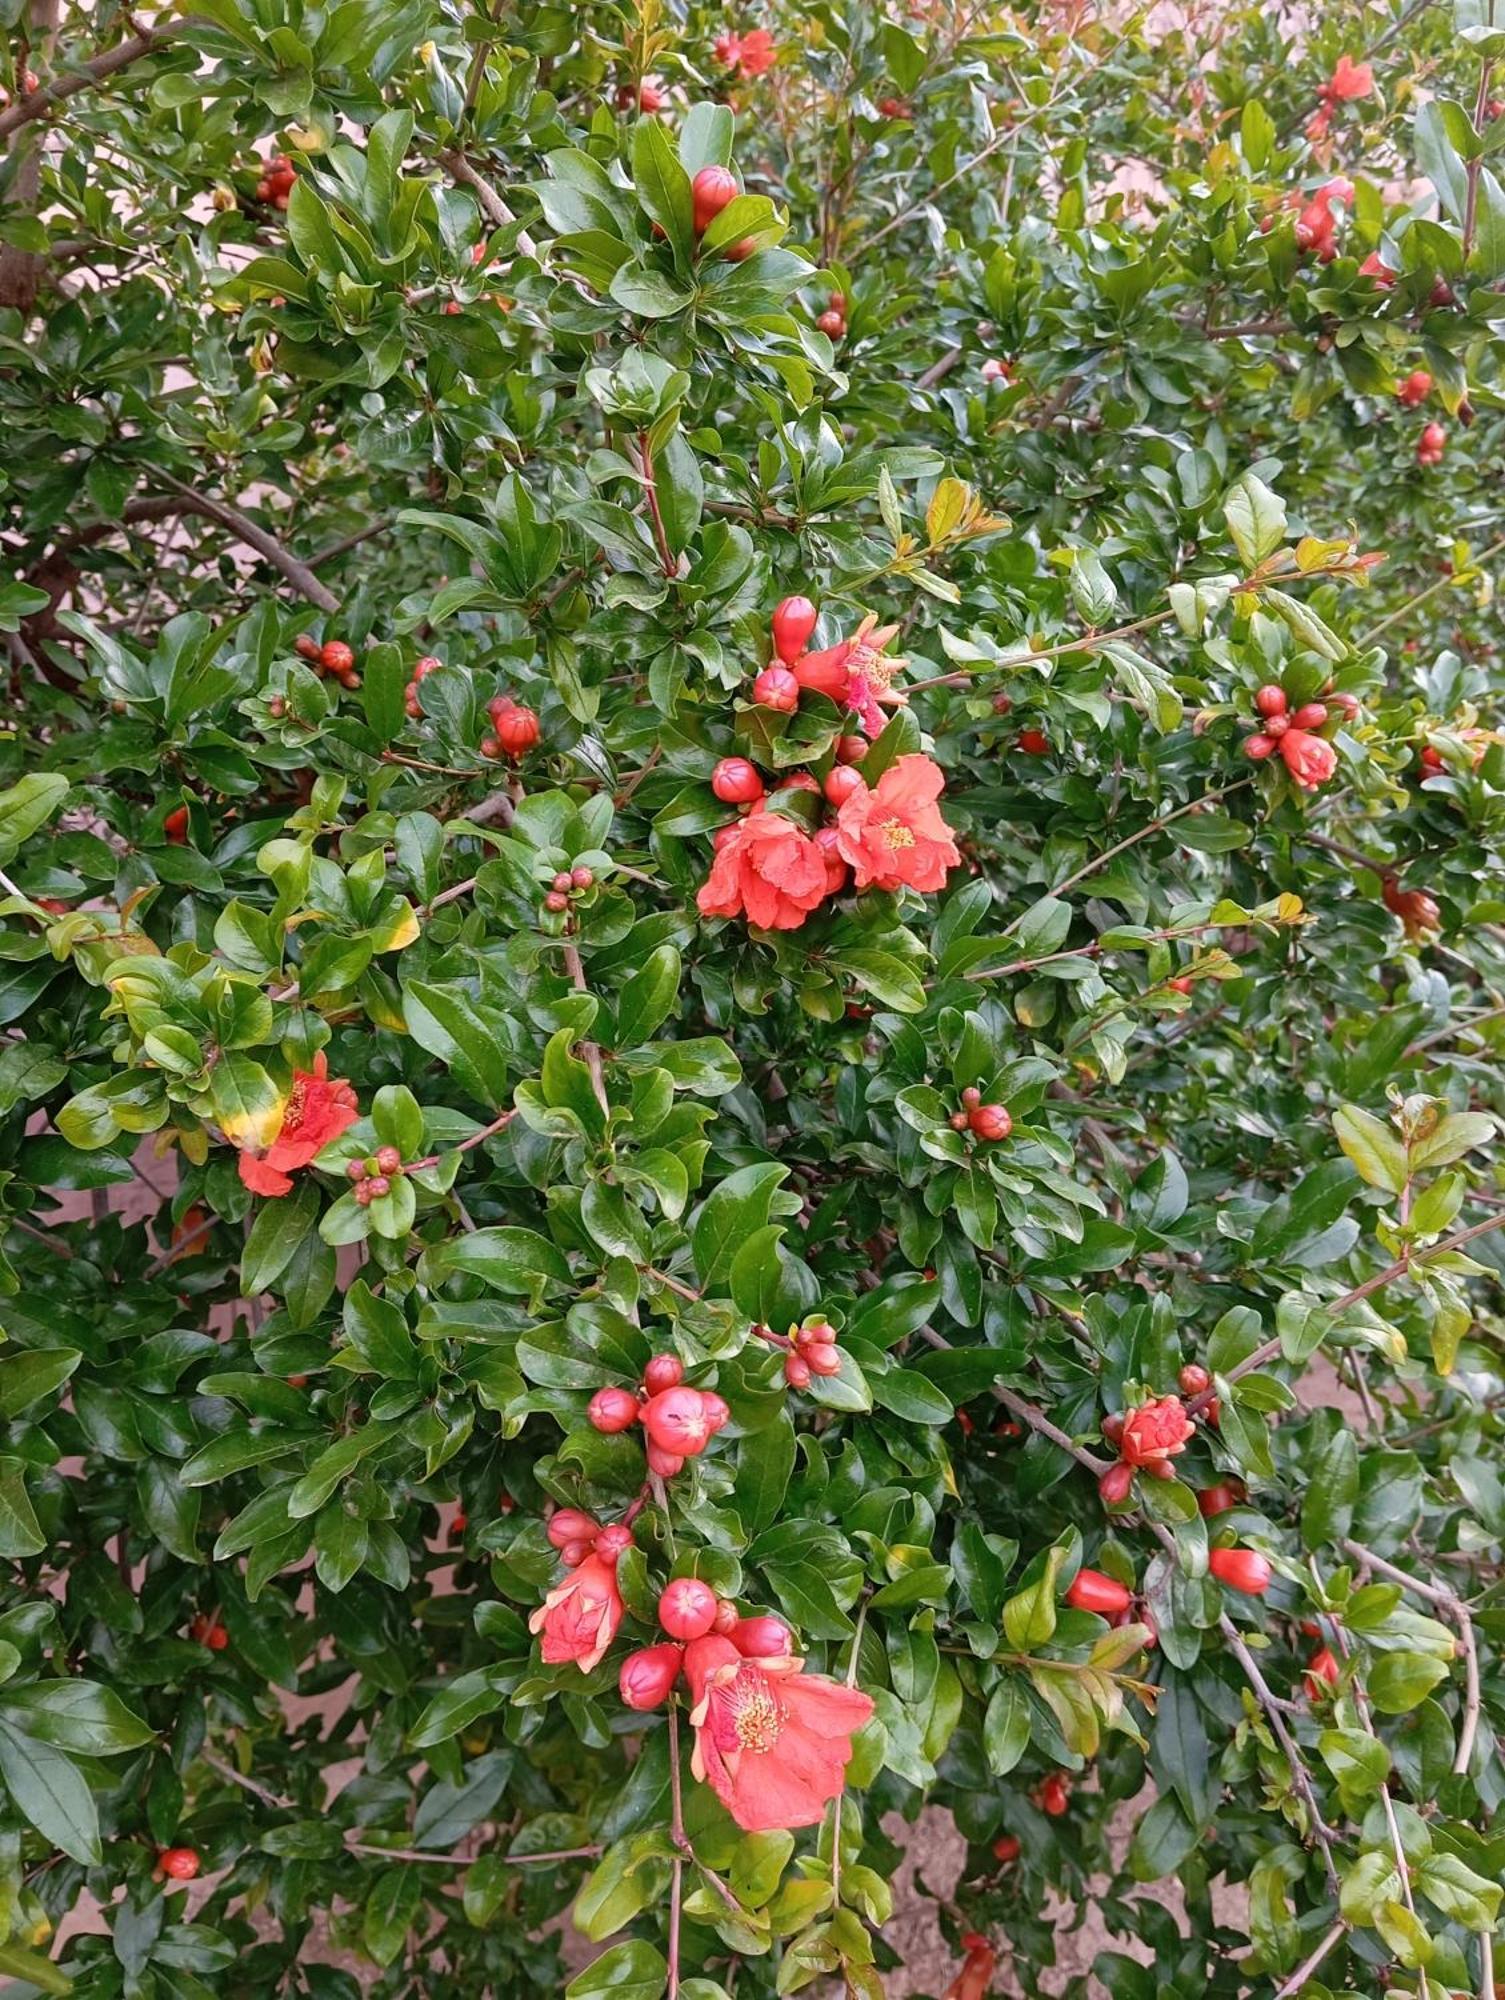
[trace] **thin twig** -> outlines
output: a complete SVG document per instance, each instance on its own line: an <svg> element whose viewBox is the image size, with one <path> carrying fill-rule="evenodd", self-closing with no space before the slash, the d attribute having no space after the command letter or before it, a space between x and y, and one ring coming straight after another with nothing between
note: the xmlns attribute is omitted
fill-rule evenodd
<svg viewBox="0 0 1505 2000"><path fill-rule="evenodd" d="M200 1751L200 1760L219 1775L254 1795L269 1807L281 1810L294 1808L296 1803L293 1799L274 1792L266 1786L208 1752Z"/></svg>
<svg viewBox="0 0 1505 2000"><path fill-rule="evenodd" d="M326 613L333 614L340 610L341 602L314 574L308 566L293 555L272 535L227 501L201 493L160 469L154 469L152 477L178 495L184 511L197 513L217 523L265 558L309 601Z"/></svg>
<svg viewBox="0 0 1505 2000"><path fill-rule="evenodd" d="M1273 2000L1286 2000L1299 1992L1349 1930L1345 1921L1336 1921L1316 1947L1289 1978L1277 1990Z"/></svg>
<svg viewBox="0 0 1505 2000"><path fill-rule="evenodd" d="M604 1115L609 1119L610 1107L605 1082L600 1046L591 1040L584 1040L580 1046L591 1077L594 1093ZM589 992L578 947L573 941L566 941L563 947L564 962L573 984L579 992Z"/></svg>
<svg viewBox="0 0 1505 2000"><path fill-rule="evenodd" d="M0 138L38 118L43 117L72 96L94 88L174 38L207 28L213 24L196 17L173 18L140 32L113 48L93 57L53 79L0 113Z"/></svg>
<svg viewBox="0 0 1505 2000"><path fill-rule="evenodd" d="M1465 1698L1453 1770L1455 1774L1466 1774L1471 1761L1481 1714L1480 1673L1471 1617L1468 1607L1455 1593L1443 1586L1424 1582L1350 1537L1340 1542L1343 1549L1366 1567L1387 1577L1437 1609L1451 1615L1458 1627L1465 1665Z"/></svg>
<svg viewBox="0 0 1505 2000"><path fill-rule="evenodd" d="M513 224L517 220L510 207L457 148L440 152L438 159L452 177L473 192L489 222L498 228ZM523 255L533 258L538 256L537 245L527 230L519 230L516 239L518 249Z"/></svg>
<svg viewBox="0 0 1505 2000"><path fill-rule="evenodd" d="M1331 1846L1331 1832L1323 1819L1306 1767L1285 1723L1279 1704L1269 1688L1257 1663L1232 1620L1224 1613L1220 1616L1219 1628L1225 1642L1242 1669L1262 1707L1290 1768L1294 1784L1306 1807L1312 1830L1321 1851L1329 1888L1334 1897L1338 1896L1340 1884Z"/></svg>

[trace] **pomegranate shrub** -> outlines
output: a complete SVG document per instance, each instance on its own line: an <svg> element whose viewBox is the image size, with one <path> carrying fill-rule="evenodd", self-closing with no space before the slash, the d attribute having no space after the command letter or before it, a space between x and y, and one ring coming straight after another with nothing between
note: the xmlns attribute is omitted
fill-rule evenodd
<svg viewBox="0 0 1505 2000"><path fill-rule="evenodd" d="M1492 1995L1505 1844L1502 1378L1505 735L1497 645L1505 31L1479 3L1317 9L1300 45L1259 5L1104 21L1089 5L276 4L207 0L180 13L10 4L0 189L1 623L11 695L0 743L0 1559L0 1967L15 1991L118 2000L734 1996L915 1991L889 1938L898 1866L949 1823L965 1859L935 1911L952 2000L1053 1990L1056 1930L1095 1903L1115 1996Z"/></svg>

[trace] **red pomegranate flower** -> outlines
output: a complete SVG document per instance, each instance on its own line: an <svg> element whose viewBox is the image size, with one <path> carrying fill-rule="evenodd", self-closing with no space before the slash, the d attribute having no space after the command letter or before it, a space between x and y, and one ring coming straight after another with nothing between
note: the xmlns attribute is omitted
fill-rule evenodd
<svg viewBox="0 0 1505 2000"><path fill-rule="evenodd" d="M868 614L850 637L829 648L805 654L793 663L793 671L801 687L824 693L844 708L856 710L868 735L876 736L884 726L883 706L903 706L908 697L893 685L895 676L908 662L884 650L900 628L896 625L877 627L876 615Z"/></svg>
<svg viewBox="0 0 1505 2000"><path fill-rule="evenodd" d="M765 28L755 28L739 37L736 66L744 77L755 77L767 71L777 59L777 46L770 31Z"/></svg>
<svg viewBox="0 0 1505 2000"><path fill-rule="evenodd" d="M1314 790L1333 776L1337 766L1337 754L1333 746L1323 739L1305 730L1291 728L1280 739L1279 750L1295 783L1303 789Z"/></svg>
<svg viewBox="0 0 1505 2000"><path fill-rule="evenodd" d="M345 1080L329 1079L325 1052L319 1051L312 1072L296 1071L275 1135L263 1152L241 1150L238 1169L243 1183L255 1193L273 1197L284 1196L292 1190L291 1172L308 1166L325 1146L342 1135L360 1116L354 1088Z"/></svg>
<svg viewBox="0 0 1505 2000"><path fill-rule="evenodd" d="M1347 53L1340 56L1329 80L1322 88L1319 94L1330 101L1339 102L1356 101L1368 97L1374 89L1373 67L1367 62L1356 64Z"/></svg>
<svg viewBox="0 0 1505 2000"><path fill-rule="evenodd" d="M948 869L959 864L960 856L953 837L936 803L944 787L944 774L930 757L918 753L899 757L870 791L865 785L842 803L837 820L839 853L856 870L856 886L890 889L907 886L928 894L943 888Z"/></svg>
<svg viewBox="0 0 1505 2000"><path fill-rule="evenodd" d="M803 1661L794 1657L746 1659L729 1639L713 1634L688 1645L684 1664L694 1703L691 1720L696 1732L692 1771L710 1785L738 1825L748 1832L788 1830L818 1823L830 1801L840 1793L852 1751L851 1736L872 1716L874 1704L868 1695L819 1675L804 1675Z"/></svg>
<svg viewBox="0 0 1505 2000"><path fill-rule="evenodd" d="M765 810L759 802L741 821L721 830L710 875L697 894L697 905L703 916L746 917L750 923L765 931L798 929L827 892L827 862L818 845L792 818Z"/></svg>
<svg viewBox="0 0 1505 2000"><path fill-rule="evenodd" d="M1166 1395L1139 1406L1126 1416L1120 1447L1122 1459L1131 1465L1141 1468L1163 1466L1169 1458L1180 1453L1194 1433L1194 1427L1177 1396Z"/></svg>
<svg viewBox="0 0 1505 2000"><path fill-rule="evenodd" d="M583 1672L590 1673L602 1660L620 1625L624 1611L614 1564L593 1553L551 1590L529 1619L529 1631L542 1634L542 1658L547 1665L576 1661Z"/></svg>

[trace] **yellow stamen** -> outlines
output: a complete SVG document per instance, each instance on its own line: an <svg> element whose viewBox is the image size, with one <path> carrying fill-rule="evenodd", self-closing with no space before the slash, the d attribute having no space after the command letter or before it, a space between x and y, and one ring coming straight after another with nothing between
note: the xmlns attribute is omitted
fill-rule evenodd
<svg viewBox="0 0 1505 2000"><path fill-rule="evenodd" d="M915 834L909 826L897 818L892 818L882 823L879 830L885 846L891 851L912 848L915 844Z"/></svg>

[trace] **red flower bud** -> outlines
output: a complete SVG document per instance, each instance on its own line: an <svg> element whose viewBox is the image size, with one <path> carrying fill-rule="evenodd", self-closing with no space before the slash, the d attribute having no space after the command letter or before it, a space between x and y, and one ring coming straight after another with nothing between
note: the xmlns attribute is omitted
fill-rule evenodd
<svg viewBox="0 0 1505 2000"><path fill-rule="evenodd" d="M685 1577L671 1581L660 1596L658 1610L659 1623L671 1638L683 1641L697 1640L710 1632L715 1620L718 1599L708 1585L698 1579Z"/></svg>
<svg viewBox="0 0 1505 2000"><path fill-rule="evenodd" d="M1197 1493L1198 1512L1206 1519L1214 1518L1239 1504L1239 1496L1230 1482L1219 1482Z"/></svg>
<svg viewBox="0 0 1505 2000"><path fill-rule="evenodd" d="M1288 699L1283 689L1277 685L1265 684L1258 689L1254 697L1254 706L1257 712L1267 718L1285 713L1288 706Z"/></svg>
<svg viewBox="0 0 1505 2000"><path fill-rule="evenodd" d="M200 1857L197 1851L190 1847L175 1847L160 1851L158 1858L158 1865L164 1875L175 1881L189 1881L198 1874L200 1867Z"/></svg>
<svg viewBox="0 0 1505 2000"><path fill-rule="evenodd" d="M1243 753L1252 760L1261 761L1269 757L1277 747L1276 739L1264 733L1256 733L1246 738L1242 745Z"/></svg>
<svg viewBox="0 0 1505 2000"><path fill-rule="evenodd" d="M1133 1602L1133 1593L1114 1578L1092 1568L1082 1568L1065 1593L1065 1602L1073 1608L1111 1618L1128 1610Z"/></svg>
<svg viewBox="0 0 1505 2000"><path fill-rule="evenodd" d="M996 1860L1005 1864L1012 1863L1019 1857L1021 1850L1021 1842L1017 1837L1011 1834L1000 1835L993 1843L992 1852Z"/></svg>
<svg viewBox="0 0 1505 2000"><path fill-rule="evenodd" d="M1212 1377L1206 1367L1196 1363L1188 1363L1179 1370L1178 1380L1179 1386L1183 1394L1190 1396L1201 1394L1211 1386Z"/></svg>
<svg viewBox="0 0 1505 2000"><path fill-rule="evenodd" d="M1322 728L1328 720L1328 709L1322 702L1314 702L1303 705L1290 718L1290 727L1295 730L1313 731Z"/></svg>
<svg viewBox="0 0 1505 2000"><path fill-rule="evenodd" d="M638 1421L640 1412L637 1400L625 1387L609 1386L601 1389L592 1397L586 1413L591 1425L603 1434L615 1434L626 1430Z"/></svg>
<svg viewBox="0 0 1505 2000"><path fill-rule="evenodd" d="M728 804L751 804L762 798L765 790L761 776L748 760L740 757L728 757L719 762L712 773L711 786L716 799Z"/></svg>
<svg viewBox="0 0 1505 2000"><path fill-rule="evenodd" d="M849 798L867 788L859 770L849 765L836 764L824 779L823 790L826 801L833 807L838 808Z"/></svg>
<svg viewBox="0 0 1505 2000"><path fill-rule="evenodd" d="M1105 1507L1111 1509L1122 1506L1129 1494L1133 1481L1133 1467L1126 1461L1120 1461L1108 1469L1099 1479L1099 1493Z"/></svg>
<svg viewBox="0 0 1505 2000"><path fill-rule="evenodd" d="M790 668L782 665L770 665L759 674L753 684L752 695L755 703L781 713L793 713L798 708L800 685Z"/></svg>
<svg viewBox="0 0 1505 2000"><path fill-rule="evenodd" d="M680 1386L656 1394L642 1406L641 1420L649 1440L663 1452L685 1457L699 1455L717 1426L713 1421L702 1392L693 1388Z"/></svg>
<svg viewBox="0 0 1505 2000"><path fill-rule="evenodd" d="M1303 1681L1309 1698L1315 1702L1340 1684L1341 1670L1338 1660L1331 1649L1324 1645L1316 1650L1309 1659Z"/></svg>
<svg viewBox="0 0 1505 2000"><path fill-rule="evenodd" d="M494 727L496 738L503 752L510 758L519 758L540 741L541 729L538 717L531 709L514 705L495 718Z"/></svg>
<svg viewBox="0 0 1505 2000"><path fill-rule="evenodd" d="M615 1563L626 1550L635 1544L631 1528L619 1522L601 1528L595 1539L595 1553L606 1563Z"/></svg>
<svg viewBox="0 0 1505 2000"><path fill-rule="evenodd" d="M546 1534L550 1544L559 1550L571 1541L586 1540L593 1544L599 1531L599 1524L588 1514L574 1508L559 1508L550 1517L546 1525Z"/></svg>
<svg viewBox="0 0 1505 2000"><path fill-rule="evenodd" d="M1246 1595L1262 1596L1268 1589L1274 1574L1272 1566L1264 1556L1248 1548L1235 1547L1211 1550L1207 1563L1211 1574L1229 1588Z"/></svg>
<svg viewBox="0 0 1505 2000"><path fill-rule="evenodd" d="M828 1342L817 1342L809 1345L804 1352L804 1358L807 1366L812 1374L824 1377L839 1375L841 1368L841 1357L838 1347Z"/></svg>
<svg viewBox="0 0 1505 2000"><path fill-rule="evenodd" d="M1051 747L1048 737L1041 731L1031 728L1020 730L1017 739L1018 748L1030 755L1048 755Z"/></svg>
<svg viewBox="0 0 1505 2000"><path fill-rule="evenodd" d="M673 1478L681 1471L685 1462L684 1458L664 1450L650 1440L646 1446L646 1457L649 1471L663 1479Z"/></svg>
<svg viewBox="0 0 1505 2000"><path fill-rule="evenodd" d="M834 747L834 754L838 763L844 765L860 765L867 756L869 747L867 739L859 735L845 735L838 738Z"/></svg>
<svg viewBox="0 0 1505 2000"><path fill-rule="evenodd" d="M321 650L319 642L306 633L298 634L293 643L293 650L305 660L312 662L319 660Z"/></svg>
<svg viewBox="0 0 1505 2000"><path fill-rule="evenodd" d="M796 1390L807 1390L812 1378L812 1372L808 1362L798 1354L791 1353L786 1355L783 1366L784 1377L788 1386Z"/></svg>
<svg viewBox="0 0 1505 2000"><path fill-rule="evenodd" d="M730 1636L740 1622L740 1618L733 1599L718 1599L712 1631L721 1636Z"/></svg>
<svg viewBox="0 0 1505 2000"><path fill-rule="evenodd" d="M684 1379L684 1366L678 1355L664 1353L652 1356L645 1367L643 1379L644 1388L649 1396L677 1387Z"/></svg>
<svg viewBox="0 0 1505 2000"><path fill-rule="evenodd" d="M1007 1108L999 1104L982 1104L970 1112L968 1121L973 1135L986 1142L996 1142L1007 1138L1012 1130L1012 1118Z"/></svg>
<svg viewBox="0 0 1505 2000"><path fill-rule="evenodd" d="M592 1541L582 1538L568 1541L561 1546L559 1552L561 1561L566 1568L574 1569L578 1567L592 1554ZM456 1518L463 1523L463 1517Z"/></svg>
<svg viewBox="0 0 1505 2000"><path fill-rule="evenodd" d="M322 668L329 673L340 675L350 671L354 664L354 654L349 645L341 641L328 641L320 649L318 659Z"/></svg>
<svg viewBox="0 0 1505 2000"><path fill-rule="evenodd" d="M1117 1413L1109 1413L1103 1417L1099 1426L1100 1433L1104 1440L1116 1449L1121 1442L1125 1423L1124 1415Z"/></svg>
<svg viewBox="0 0 1505 2000"><path fill-rule="evenodd" d="M798 595L784 598L774 610L770 621L775 654L780 661L791 666L802 655L818 621L818 612L814 603L805 596Z"/></svg>
<svg viewBox="0 0 1505 2000"><path fill-rule="evenodd" d="M1041 1783L1038 1793L1038 1801L1042 1810L1049 1816L1062 1816L1069 1810L1069 1791L1065 1780L1059 1773L1051 1773Z"/></svg>
<svg viewBox="0 0 1505 2000"><path fill-rule="evenodd" d="M710 223L739 193L735 177L727 167L709 164L698 171L691 184L694 232L697 236L702 235Z"/></svg>
<svg viewBox="0 0 1505 2000"><path fill-rule="evenodd" d="M730 1634L733 1644L745 1658L778 1658L790 1656L794 1650L792 1634L783 1621L769 1614L740 1619Z"/></svg>
<svg viewBox="0 0 1505 2000"><path fill-rule="evenodd" d="M981 1104L981 1091L975 1086L967 1086L960 1092L960 1102L963 1107L970 1112Z"/></svg>
<svg viewBox="0 0 1505 2000"><path fill-rule="evenodd" d="M844 336L846 331L846 321L842 314L833 310L827 309L818 315L815 321L815 327L830 338L838 339Z"/></svg>
<svg viewBox="0 0 1505 2000"><path fill-rule="evenodd" d="M682 1646L665 1643L635 1651L623 1661L619 1675L619 1693L628 1708L640 1712L656 1708L665 1700L679 1678L683 1657Z"/></svg>

